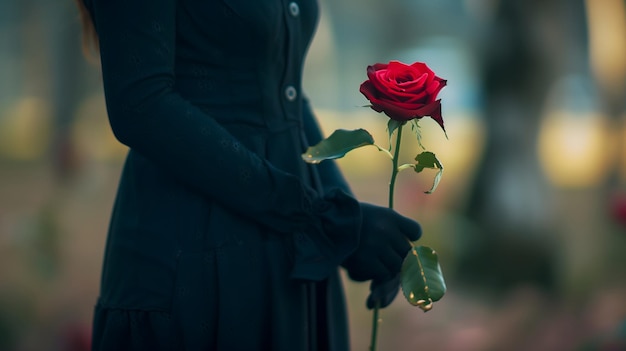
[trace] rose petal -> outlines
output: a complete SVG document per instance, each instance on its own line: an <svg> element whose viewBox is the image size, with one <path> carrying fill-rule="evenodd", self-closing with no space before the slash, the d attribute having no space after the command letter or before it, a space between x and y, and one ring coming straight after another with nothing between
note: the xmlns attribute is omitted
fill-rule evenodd
<svg viewBox="0 0 626 351"><path fill-rule="evenodd" d="M387 67L389 70L396 71L402 71L411 70L410 66L403 63L399 61L395 60L391 60L388 64Z"/></svg>
<svg viewBox="0 0 626 351"><path fill-rule="evenodd" d="M438 77L436 77L436 79L439 85L438 85L436 89L435 88L430 96L431 101L429 102L433 102L436 100L439 93L447 84L447 81Z"/></svg>
<svg viewBox="0 0 626 351"><path fill-rule="evenodd" d="M376 101L389 100L389 97L385 96L386 95L381 94L380 90L376 88L376 87L371 80L370 80L363 82L360 87L360 91L369 101L373 103Z"/></svg>
<svg viewBox="0 0 626 351"><path fill-rule="evenodd" d="M398 107L397 105L391 104L385 101L378 102L380 103L372 104L372 108L378 112L383 112L392 119L400 121L407 121L416 118L420 118L416 115L415 115L413 110L409 110Z"/></svg>
<svg viewBox="0 0 626 351"><path fill-rule="evenodd" d="M400 96L398 96L398 92L383 86L377 81L368 80L362 84L361 92L370 100L375 99L391 101L401 101L398 99L404 99ZM362 90L365 89L365 92Z"/></svg>
<svg viewBox="0 0 626 351"><path fill-rule="evenodd" d="M412 64L411 63L411 67L417 71L421 73L425 73L429 75L430 76L435 76L435 74L425 63L421 62L416 62Z"/></svg>
<svg viewBox="0 0 626 351"><path fill-rule="evenodd" d="M403 83L403 84L399 86L405 91L412 92L420 92L424 90L429 79L427 75L426 74L422 74L412 81Z"/></svg>
<svg viewBox="0 0 626 351"><path fill-rule="evenodd" d="M428 101L429 95L424 91L419 93L411 92L397 92L394 94L398 97L394 100L401 102L414 105L419 104L423 105L432 101Z"/></svg>
<svg viewBox="0 0 626 351"><path fill-rule="evenodd" d="M371 81L366 81L361 84L360 91L370 102L380 105L382 104L387 105L396 105L398 108L406 110L416 110L428 103L430 101L425 101L428 96L424 93L420 94L403 94L397 93L394 95L389 95L381 93Z"/></svg>
<svg viewBox="0 0 626 351"><path fill-rule="evenodd" d="M426 109L431 110L428 112L424 114L428 116L429 116L438 123L444 132L445 133L444 121L442 115L441 104L441 100L436 100L436 101L424 107L424 109Z"/></svg>
<svg viewBox="0 0 626 351"><path fill-rule="evenodd" d="M415 78L420 76L420 72L417 72L409 66L398 61L391 61L386 69L398 84L402 82L415 80Z"/></svg>
<svg viewBox="0 0 626 351"><path fill-rule="evenodd" d="M426 91L429 95L433 95L438 89L440 84L437 80L433 80L433 81L429 83L426 87Z"/></svg>
<svg viewBox="0 0 626 351"><path fill-rule="evenodd" d="M387 102L388 103L393 104L399 108L401 109L410 110L417 110L430 103L428 102L417 102L403 101L391 100L383 98L378 98L378 100Z"/></svg>
<svg viewBox="0 0 626 351"><path fill-rule="evenodd" d="M424 63L420 62L416 62L411 66L415 69L423 73L427 74L428 78L425 83L425 85L431 84L430 83L434 80L435 80L439 79L433 71Z"/></svg>
<svg viewBox="0 0 626 351"><path fill-rule="evenodd" d="M383 69L387 69L387 68L389 64L379 63L377 63L371 66L374 71L382 70Z"/></svg>
<svg viewBox="0 0 626 351"><path fill-rule="evenodd" d="M447 85L447 80L437 77L435 77L436 80L439 84L438 89L432 93L436 95L437 94Z"/></svg>
<svg viewBox="0 0 626 351"><path fill-rule="evenodd" d="M440 99L430 104L425 105L417 109L410 110L401 108L396 105L383 101L372 101L372 105L371 108L378 112L383 112L392 119L400 121L406 121L417 118L418 119L428 116L437 122L445 133L444 121L442 117Z"/></svg>
<svg viewBox="0 0 626 351"><path fill-rule="evenodd" d="M389 91L393 90L395 84L391 83L382 77L379 76L385 73L383 72L379 72L381 73L374 73L370 78L371 83L374 85L375 89L379 91L382 94L386 94L387 96Z"/></svg>

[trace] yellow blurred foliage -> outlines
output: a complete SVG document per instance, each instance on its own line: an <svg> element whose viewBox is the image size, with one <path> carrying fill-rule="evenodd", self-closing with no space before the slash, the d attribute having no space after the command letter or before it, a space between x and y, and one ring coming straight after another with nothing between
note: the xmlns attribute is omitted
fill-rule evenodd
<svg viewBox="0 0 626 351"><path fill-rule="evenodd" d="M14 104L5 109L5 115L0 118L0 155L9 158L19 160L32 160L41 157L45 152L50 140L51 120L49 105L46 100L30 97L26 97L19 100Z"/></svg>

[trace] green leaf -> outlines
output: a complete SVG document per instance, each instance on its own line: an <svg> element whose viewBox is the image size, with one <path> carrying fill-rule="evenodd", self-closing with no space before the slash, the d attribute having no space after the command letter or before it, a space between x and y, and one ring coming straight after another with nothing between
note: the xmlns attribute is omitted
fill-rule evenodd
<svg viewBox="0 0 626 351"><path fill-rule="evenodd" d="M434 169L438 169L438 171L434 178L433 187L424 193L430 194L434 192L438 186L443 174L443 166L437 158L433 152L426 151L417 155L415 159L417 162L414 169L417 173L421 172L425 168Z"/></svg>
<svg viewBox="0 0 626 351"><path fill-rule="evenodd" d="M415 133L418 144L421 147L419 148L425 149L425 148L422 143L422 139L421 128L419 124L419 119L416 118L411 120L411 128L414 133Z"/></svg>
<svg viewBox="0 0 626 351"><path fill-rule="evenodd" d="M432 249L428 247L423 246L415 247L414 245L405 258L403 262L401 273L401 287L404 295L409 303L420 308L425 312L432 310L433 303L441 299L444 295L446 291L446 286L436 252Z"/></svg>
<svg viewBox="0 0 626 351"><path fill-rule="evenodd" d="M395 131L396 130L404 124L406 122L401 122L390 118L387 125L389 144L389 150L391 150L392 140L392 136Z"/></svg>
<svg viewBox="0 0 626 351"><path fill-rule="evenodd" d="M374 140L370 133L363 129L351 130L351 131L340 129L335 131L327 138L321 141L317 144L308 148L305 153L300 156L308 163L316 164L326 160L340 158L350 151L360 147L374 144Z"/></svg>

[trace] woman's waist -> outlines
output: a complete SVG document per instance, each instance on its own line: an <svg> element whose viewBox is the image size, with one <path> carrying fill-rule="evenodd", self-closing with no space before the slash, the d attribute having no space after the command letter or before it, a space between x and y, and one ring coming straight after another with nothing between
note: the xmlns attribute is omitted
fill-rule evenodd
<svg viewBox="0 0 626 351"><path fill-rule="evenodd" d="M280 131L301 126L301 116L297 114L287 114L278 101L272 101L252 87L244 86L236 89L226 86L221 86L219 90L205 90L197 87L209 84L199 79L191 79L187 80L178 80L175 90L185 99L222 125L233 124L244 124L272 132Z"/></svg>
<svg viewBox="0 0 626 351"><path fill-rule="evenodd" d="M198 105L217 106L257 106L259 107L263 105L263 95L257 83L252 79L248 78L244 79L232 80L221 79L212 77L196 77L184 75L177 75L174 88L177 92L187 99Z"/></svg>

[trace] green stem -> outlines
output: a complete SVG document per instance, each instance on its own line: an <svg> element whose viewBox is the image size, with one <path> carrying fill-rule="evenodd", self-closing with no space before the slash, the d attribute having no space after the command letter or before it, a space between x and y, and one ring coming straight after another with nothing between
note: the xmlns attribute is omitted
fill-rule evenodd
<svg viewBox="0 0 626 351"><path fill-rule="evenodd" d="M380 302L378 301L375 306L373 313L372 330L370 346L370 351L375 351L376 349L377 338L377 334L379 314L379 310Z"/></svg>
<svg viewBox="0 0 626 351"><path fill-rule="evenodd" d="M390 183L389 184L389 205L388 203L389 208L393 209L394 195L394 189L397 175L399 171L398 167L399 157L399 151L401 143L402 131L403 124L397 130L396 144L394 154L392 161L393 165Z"/></svg>
<svg viewBox="0 0 626 351"><path fill-rule="evenodd" d="M396 144L392 160L393 167L389 187L389 200L388 207L393 209L394 195L394 189L397 175L399 172L398 164L399 158L399 154L401 142L402 130L403 125L400 125L397 130ZM370 347L370 351L376 351L377 331L378 331L379 317L380 302L377 302L373 310L373 318L372 333Z"/></svg>
<svg viewBox="0 0 626 351"><path fill-rule="evenodd" d="M389 158L393 160L393 156L387 149L383 148L376 144L373 144L378 150L385 153Z"/></svg>
<svg viewBox="0 0 626 351"><path fill-rule="evenodd" d="M402 171L403 170L411 168L415 168L415 165L413 164L403 164L398 167L398 172Z"/></svg>

